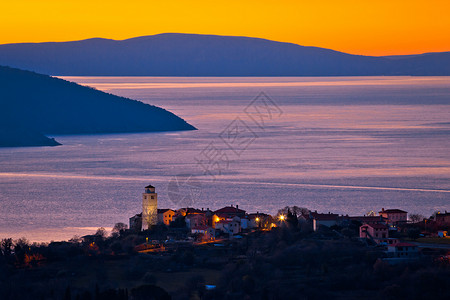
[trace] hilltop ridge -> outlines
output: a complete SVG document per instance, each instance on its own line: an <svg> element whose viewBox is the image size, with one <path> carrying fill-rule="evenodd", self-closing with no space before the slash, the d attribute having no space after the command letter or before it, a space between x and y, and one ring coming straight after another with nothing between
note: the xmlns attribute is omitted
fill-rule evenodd
<svg viewBox="0 0 450 300"><path fill-rule="evenodd" d="M170 33L138 37L122 40L95 38L77 41L9 44L0 45L0 65L6 65L52 75L71 76L365 76L388 75L450 75L450 52L420 54L420 55L376 57L349 54L333 50L249 37Z"/></svg>
<svg viewBox="0 0 450 300"><path fill-rule="evenodd" d="M104 133L146 132L185 130L192 130L196 128L179 117L164 109L126 98L117 96L61 79L8 67L0 66L0 146L38 146L45 145L52 146L60 144L54 140L46 137L43 134L81 134Z"/></svg>

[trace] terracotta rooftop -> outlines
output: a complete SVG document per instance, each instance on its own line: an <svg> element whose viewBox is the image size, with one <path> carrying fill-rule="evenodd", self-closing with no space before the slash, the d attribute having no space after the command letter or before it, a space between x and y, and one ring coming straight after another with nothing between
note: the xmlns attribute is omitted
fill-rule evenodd
<svg viewBox="0 0 450 300"><path fill-rule="evenodd" d="M386 209L388 210L383 210L378 213L406 213L408 212L398 209Z"/></svg>
<svg viewBox="0 0 450 300"><path fill-rule="evenodd" d="M157 209L157 213L164 213L168 211L174 211L170 209Z"/></svg>
<svg viewBox="0 0 450 300"><path fill-rule="evenodd" d="M325 221L328 220L336 220L339 216L338 214L328 213L329 214L324 214L315 212L311 212L310 214L313 219Z"/></svg>
<svg viewBox="0 0 450 300"><path fill-rule="evenodd" d="M351 216L347 218L351 220L368 221L381 221L385 220L385 218L381 216Z"/></svg>
<svg viewBox="0 0 450 300"><path fill-rule="evenodd" d="M190 213L192 214L187 214L186 217L187 219L198 218L206 218L204 214L196 213Z"/></svg>
<svg viewBox="0 0 450 300"><path fill-rule="evenodd" d="M225 213L229 214L236 213L244 213L245 215L245 211L240 209L236 207L231 206L227 206L215 211L216 214Z"/></svg>

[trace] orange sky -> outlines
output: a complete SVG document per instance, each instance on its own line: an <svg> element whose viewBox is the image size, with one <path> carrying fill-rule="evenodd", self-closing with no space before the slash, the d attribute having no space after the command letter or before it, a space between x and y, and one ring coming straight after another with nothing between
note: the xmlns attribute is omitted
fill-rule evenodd
<svg viewBox="0 0 450 300"><path fill-rule="evenodd" d="M168 0L152 1L125 0L121 1L51 0L18 0L16 1L2 1L0 8L0 43L59 41L76 40L94 37L122 39L138 36L169 32L251 36L305 45L323 47L351 53L373 55L408 54L428 52L450 51L450 0L409 1L381 0L376 1L352 0L284 1L245 0L211 1L172 1Z"/></svg>

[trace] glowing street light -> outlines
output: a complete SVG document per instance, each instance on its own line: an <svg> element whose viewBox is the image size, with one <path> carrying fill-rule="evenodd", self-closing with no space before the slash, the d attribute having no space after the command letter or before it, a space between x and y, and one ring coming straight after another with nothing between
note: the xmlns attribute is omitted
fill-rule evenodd
<svg viewBox="0 0 450 300"><path fill-rule="evenodd" d="M255 222L259 222L260 220L258 216L255 220L257 221Z"/></svg>
<svg viewBox="0 0 450 300"><path fill-rule="evenodd" d="M279 218L282 222L283 221L285 220L285 216L284 215L280 215Z"/></svg>

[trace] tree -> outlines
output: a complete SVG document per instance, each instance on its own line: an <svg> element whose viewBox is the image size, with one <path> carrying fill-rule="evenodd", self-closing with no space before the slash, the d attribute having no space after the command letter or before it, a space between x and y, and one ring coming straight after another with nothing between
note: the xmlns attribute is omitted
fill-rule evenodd
<svg viewBox="0 0 450 300"><path fill-rule="evenodd" d="M295 206L289 207L289 205L278 211L278 215L287 215L288 211L291 211L291 213L297 216L301 216L301 215L305 216L309 215L309 211L310 212L307 208Z"/></svg>
<svg viewBox="0 0 450 300"><path fill-rule="evenodd" d="M426 218L423 215L419 214L410 214L409 216L410 220L414 223L417 223L422 221Z"/></svg>
<svg viewBox="0 0 450 300"><path fill-rule="evenodd" d="M128 229L128 226L124 223L123 223L120 222L115 224L112 230L112 234L114 237L118 237L119 236Z"/></svg>
<svg viewBox="0 0 450 300"><path fill-rule="evenodd" d="M292 228L296 228L298 225L298 219L296 214L291 212L292 211L288 208L287 214L286 217L286 221Z"/></svg>
<svg viewBox="0 0 450 300"><path fill-rule="evenodd" d="M30 244L30 242L24 237L22 237L15 241L15 246L18 246L22 248L28 248Z"/></svg>
<svg viewBox="0 0 450 300"><path fill-rule="evenodd" d="M23 237L15 241L14 242L14 252L17 260L19 264L23 264L25 259L25 255L29 246L29 241L25 238Z"/></svg>
<svg viewBox="0 0 450 300"><path fill-rule="evenodd" d="M82 240L80 236L79 235L75 235L70 239L69 240L70 243L74 243L76 244L81 243Z"/></svg>
<svg viewBox="0 0 450 300"><path fill-rule="evenodd" d="M8 256L11 255L13 247L13 242L12 238L6 238L1 240L0 247L1 252L4 256Z"/></svg>
<svg viewBox="0 0 450 300"><path fill-rule="evenodd" d="M95 234L97 236L107 237L106 236L106 229L103 227L99 228L98 228Z"/></svg>
<svg viewBox="0 0 450 300"><path fill-rule="evenodd" d="M106 228L100 227L102 228L98 228L95 234L95 236L100 237L98 238L105 239L107 234L107 233L105 229Z"/></svg>

